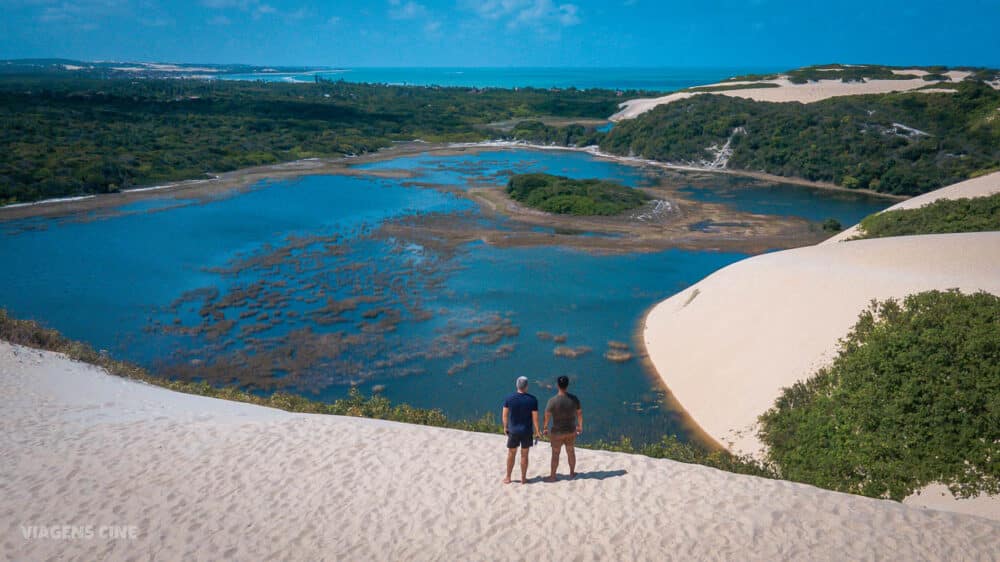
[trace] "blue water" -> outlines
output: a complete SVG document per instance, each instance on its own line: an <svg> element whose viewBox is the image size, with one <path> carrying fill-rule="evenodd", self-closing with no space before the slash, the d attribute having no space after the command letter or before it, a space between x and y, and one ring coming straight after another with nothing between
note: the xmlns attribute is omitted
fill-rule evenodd
<svg viewBox="0 0 1000 562"><path fill-rule="evenodd" d="M766 73L781 70L775 68L478 68L353 68L305 73L263 73L226 75L221 78L228 80L254 80L311 83L318 77L327 80L341 80L358 83L374 83L395 85L484 87L501 88L532 87L543 88L611 89L655 91L670 91L717 82L732 76L750 73Z"/></svg>
<svg viewBox="0 0 1000 562"><path fill-rule="evenodd" d="M615 181L633 187L649 186L654 180L637 167L622 165L606 160L597 159L585 153L566 151L495 150L481 152L471 157L442 158L434 155L419 155L361 165L357 167L364 170L399 170L416 171L420 177L414 181L462 187L506 185L510 175L517 173L545 172L575 178L602 178Z"/></svg>
<svg viewBox="0 0 1000 562"><path fill-rule="evenodd" d="M698 201L725 204L738 210L758 214L771 215L794 216L817 222L832 218L838 220L845 228L857 223L863 218L886 208L892 203L888 199L846 192L832 191L787 184L761 184L744 178L731 178L727 184L709 188L689 186L680 189L688 198Z"/></svg>
<svg viewBox="0 0 1000 562"><path fill-rule="evenodd" d="M494 411L519 374L532 378L536 395L548 397L555 377L568 373L587 413L589 439L629 436L640 442L682 431L678 416L664 407L662 388L637 360L614 364L602 356L613 339L634 346L634 335L645 309L745 255L675 250L647 254L597 255L560 247L497 248L479 243L449 245L435 237L381 230L401 220L460 220L474 227L506 227L480 214L474 205L450 192L421 187L424 183L451 186L503 182L511 171L533 170L582 177L611 177L633 186L649 182L640 169L573 153L521 150L450 156L419 156L360 166L369 169L406 169L417 177L397 180L360 176L317 176L261 183L248 191L202 202L165 197L127 206L126 212L57 220L18 221L0 224L0 289L0 305L18 317L38 319L72 337L153 368L157 373L240 384L259 393L282 389L325 400L343 397L352 383L369 392L378 384L392 401L441 409L454 417L475 417ZM833 204L848 210L850 203L818 194L804 199L789 191L761 191L771 208L803 215L813 212L800 207ZM554 355L558 345L591 349L574 360ZM567 341L558 344L545 334L563 335Z"/></svg>

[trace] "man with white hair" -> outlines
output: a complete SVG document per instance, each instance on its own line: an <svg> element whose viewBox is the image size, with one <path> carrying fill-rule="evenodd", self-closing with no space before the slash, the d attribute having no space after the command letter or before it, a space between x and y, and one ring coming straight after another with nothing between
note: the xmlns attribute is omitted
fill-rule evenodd
<svg viewBox="0 0 1000 562"><path fill-rule="evenodd" d="M529 459L529 450L533 443L533 437L541 438L541 433L538 418L538 400L532 395L527 393L528 381L527 377L521 376L516 379L516 392L508 396L503 402L502 419L504 433L508 436L507 449L506 476L503 481L506 485L510 483L518 446L521 450L520 466L521 470L521 483L526 484Z"/></svg>

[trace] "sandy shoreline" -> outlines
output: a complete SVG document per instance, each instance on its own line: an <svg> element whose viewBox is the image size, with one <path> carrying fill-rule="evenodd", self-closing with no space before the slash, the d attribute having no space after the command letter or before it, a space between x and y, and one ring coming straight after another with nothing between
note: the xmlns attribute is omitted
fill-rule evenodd
<svg viewBox="0 0 1000 562"><path fill-rule="evenodd" d="M508 559L752 560L935 559L990 560L1000 548L1000 522L821 490L810 486L732 474L698 466L617 453L580 450L580 479L552 484L536 483L544 471L544 446L532 454L531 485L501 485L504 437L356 418L298 414L178 393L114 377L59 355L0 343L0 394L3 398L0 470L0 557L18 559L76 558L85 559L351 559L355 560ZM24 529L64 525L130 529L131 538L52 539L24 537Z"/></svg>

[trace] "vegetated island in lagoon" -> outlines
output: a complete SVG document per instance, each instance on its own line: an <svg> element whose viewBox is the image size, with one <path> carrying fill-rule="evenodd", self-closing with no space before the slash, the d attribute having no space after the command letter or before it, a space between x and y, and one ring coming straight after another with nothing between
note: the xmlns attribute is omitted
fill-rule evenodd
<svg viewBox="0 0 1000 562"><path fill-rule="evenodd" d="M612 181L593 179L577 179L541 173L519 174L511 177L507 185L507 193L515 200L536 209L550 213L589 216L614 216L639 207L651 199L650 196Z"/></svg>

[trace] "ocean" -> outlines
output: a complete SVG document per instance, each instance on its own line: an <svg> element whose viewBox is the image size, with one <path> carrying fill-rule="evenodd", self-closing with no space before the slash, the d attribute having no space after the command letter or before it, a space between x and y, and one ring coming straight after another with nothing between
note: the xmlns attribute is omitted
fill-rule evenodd
<svg viewBox="0 0 1000 562"><path fill-rule="evenodd" d="M343 80L348 82L399 85L475 87L484 88L511 88L524 87L547 88L608 89L664 92L713 83L731 76L753 73L777 72L778 68L519 68L461 68L437 67L415 68L370 67L315 71L307 73L266 73L225 75L220 78L227 80L258 80L274 82L310 83L318 77L327 80Z"/></svg>

